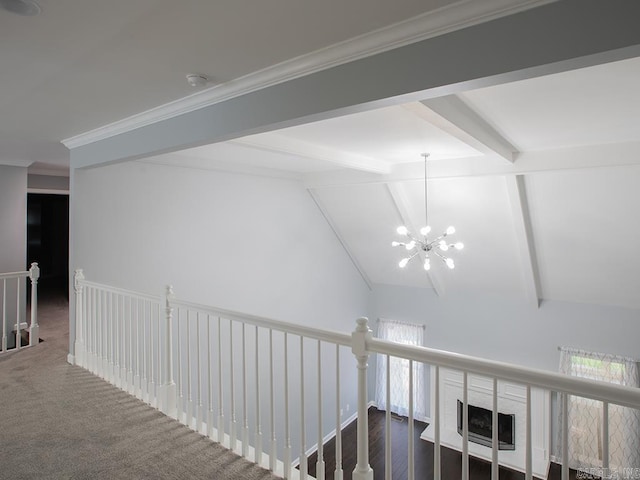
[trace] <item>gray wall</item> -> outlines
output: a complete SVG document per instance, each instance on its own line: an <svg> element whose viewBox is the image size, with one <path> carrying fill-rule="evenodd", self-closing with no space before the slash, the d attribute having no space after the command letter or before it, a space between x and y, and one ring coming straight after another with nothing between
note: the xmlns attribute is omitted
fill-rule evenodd
<svg viewBox="0 0 640 480"><path fill-rule="evenodd" d="M69 190L69 177L67 176L28 174L28 188L31 189L54 190L64 191L65 192Z"/></svg>
<svg viewBox="0 0 640 480"><path fill-rule="evenodd" d="M26 270L26 229L27 207L27 167L0 166L0 273L20 271ZM7 315L15 324L16 302L15 281L11 281L7 286ZM20 306L22 313L21 317L24 318L24 313L26 294L21 299ZM22 280L21 291L25 292L26 281ZM0 284L0 303L2 294L1 283ZM11 331L10 324L6 330ZM0 330L2 324L0 319Z"/></svg>

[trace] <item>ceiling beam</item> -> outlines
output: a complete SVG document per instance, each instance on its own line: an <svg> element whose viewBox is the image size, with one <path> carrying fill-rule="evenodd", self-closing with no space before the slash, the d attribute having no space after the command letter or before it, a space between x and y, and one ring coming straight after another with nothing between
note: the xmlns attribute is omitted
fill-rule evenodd
<svg viewBox="0 0 640 480"><path fill-rule="evenodd" d="M503 159L494 156L451 159L444 162L434 162L430 165L429 178L454 178L492 176L509 176L586 169L640 165L640 142L629 142L629 143L601 145L519 153L517 162L508 165ZM352 171L334 172L320 172L303 175L303 180L307 188L315 188L409 181L424 179L424 164L419 162L396 165L390 174L380 175Z"/></svg>
<svg viewBox="0 0 640 480"><path fill-rule="evenodd" d="M421 118L452 135L459 140L476 149L486 154L496 154L512 164L517 151L515 147L499 133L483 118L473 110L456 95L452 94L420 101L412 104L408 109Z"/></svg>
<svg viewBox="0 0 640 480"><path fill-rule="evenodd" d="M405 226L412 232L417 232L419 231L411 220L408 211L408 199L402 185L395 183L390 183L386 185L393 202L404 226ZM436 269L433 268L428 271L424 272L429 279L437 295L440 297L444 295L444 283L441 276ZM423 265L425 261L425 255L423 251L419 250L419 256Z"/></svg>
<svg viewBox="0 0 640 480"><path fill-rule="evenodd" d="M351 260L354 266L360 275L371 292L372 290L372 283L368 276L354 255L332 219L323 203L320 199L316 192L308 188L308 192L336 236L338 240Z"/></svg>
<svg viewBox="0 0 640 480"><path fill-rule="evenodd" d="M375 158L363 155L346 152L307 142L285 135L277 133L269 133L269 135L252 136L234 140L230 142L242 146L284 154L328 162L336 166L367 172L382 174L387 174L391 172L391 167L388 162Z"/></svg>
<svg viewBox="0 0 640 480"><path fill-rule="evenodd" d="M520 255L525 292L528 303L538 309L540 304L541 294L538 265L536 256L533 236L524 179L521 175L505 177L509 201L511 207L516 239Z"/></svg>

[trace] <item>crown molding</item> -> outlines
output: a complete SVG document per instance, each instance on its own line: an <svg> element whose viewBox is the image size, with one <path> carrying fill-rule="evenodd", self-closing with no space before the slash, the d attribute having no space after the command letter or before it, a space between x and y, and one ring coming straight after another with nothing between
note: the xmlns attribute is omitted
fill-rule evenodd
<svg viewBox="0 0 640 480"><path fill-rule="evenodd" d="M557 1L558 0L485 0L481 2L470 0L464 0L455 3L353 38L305 55L300 56L230 81L75 136L61 140L67 148L72 149L203 108L236 97L333 67L467 27Z"/></svg>
<svg viewBox="0 0 640 480"><path fill-rule="evenodd" d="M12 159L4 159L0 160L0 166L22 167L28 167L34 162L30 160Z"/></svg>

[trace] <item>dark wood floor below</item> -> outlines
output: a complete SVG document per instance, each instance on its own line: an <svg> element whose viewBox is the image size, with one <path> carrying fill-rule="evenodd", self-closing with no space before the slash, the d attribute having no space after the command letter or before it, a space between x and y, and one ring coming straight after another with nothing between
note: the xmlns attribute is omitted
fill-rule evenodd
<svg viewBox="0 0 640 480"><path fill-rule="evenodd" d="M385 447L385 413L371 406L369 410L369 436L370 464L374 471L374 479L379 480L384 479ZM407 479L408 418L395 416L391 423L393 480ZM427 426L424 422L414 421L414 437L415 479L433 479L433 444L420 439L420 435ZM356 440L357 436L356 421L342 431L344 480L351 480L356 461ZM461 479L462 454L457 451L442 447L441 452L442 479ZM491 463L470 456L469 461L470 480L489 480L491 475ZM324 445L326 480L333 480L335 468L335 438ZM524 474L500 467L500 480L524 480ZM560 480L560 466L552 463L548 478L550 480ZM308 474L315 476L317 457L315 453L308 460ZM575 471L571 471L570 479L575 480Z"/></svg>

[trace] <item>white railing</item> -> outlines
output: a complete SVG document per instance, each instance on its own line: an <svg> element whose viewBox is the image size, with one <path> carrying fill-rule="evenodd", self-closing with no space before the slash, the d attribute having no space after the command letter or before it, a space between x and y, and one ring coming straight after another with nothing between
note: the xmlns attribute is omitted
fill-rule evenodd
<svg viewBox="0 0 640 480"><path fill-rule="evenodd" d="M478 375L490 379L488 391L492 398L492 432L498 432L498 382L509 382L523 386L524 418L524 471L526 480L533 477L532 396L539 390L560 393L563 413L561 449L566 459L568 446L567 397L573 395L638 409L640 405L640 390L426 348L404 345L373 338L366 318L358 319L355 331L351 334L334 332L247 315L176 299L170 286L163 296L151 296L86 281L81 270L75 273L76 317L75 362L188 426L285 478L307 478L308 457L312 451L317 451L316 478L325 479L324 445L331 436L336 435L334 479L342 479L342 452L343 406L345 393L357 387L357 463L352 475L355 480L373 480L373 471L369 465L367 368L370 354L394 357L409 360L411 373L414 361L432 367L432 398L430 423L433 427L433 479L443 477L441 461L442 436L441 372L450 369L461 372L462 422L461 443L463 480L469 479L469 451L468 394L470 381ZM408 479L415 479L412 384L407 386L409 398ZM387 410L385 440L385 479L391 479L392 441ZM489 449L493 480L497 480L500 457L498 436L494 433ZM349 356L340 353L350 348L357 362L357 381L343 382L345 371L354 371ZM603 420L603 451L608 452L608 417L605 412ZM568 479L568 464L564 461L561 478ZM610 466L606 457L602 467Z"/></svg>
<svg viewBox="0 0 640 480"><path fill-rule="evenodd" d="M1 288L0 293L1 310L0 314L2 339L0 345L0 353L4 353L13 349L18 350L24 347L22 343L22 332L29 331L29 346L37 345L39 338L39 327L37 319L37 284L40 274L40 270L37 263L32 263L29 270L20 272L0 273ZM26 324L24 305L26 288L25 279L30 278L31 285L30 324Z"/></svg>

